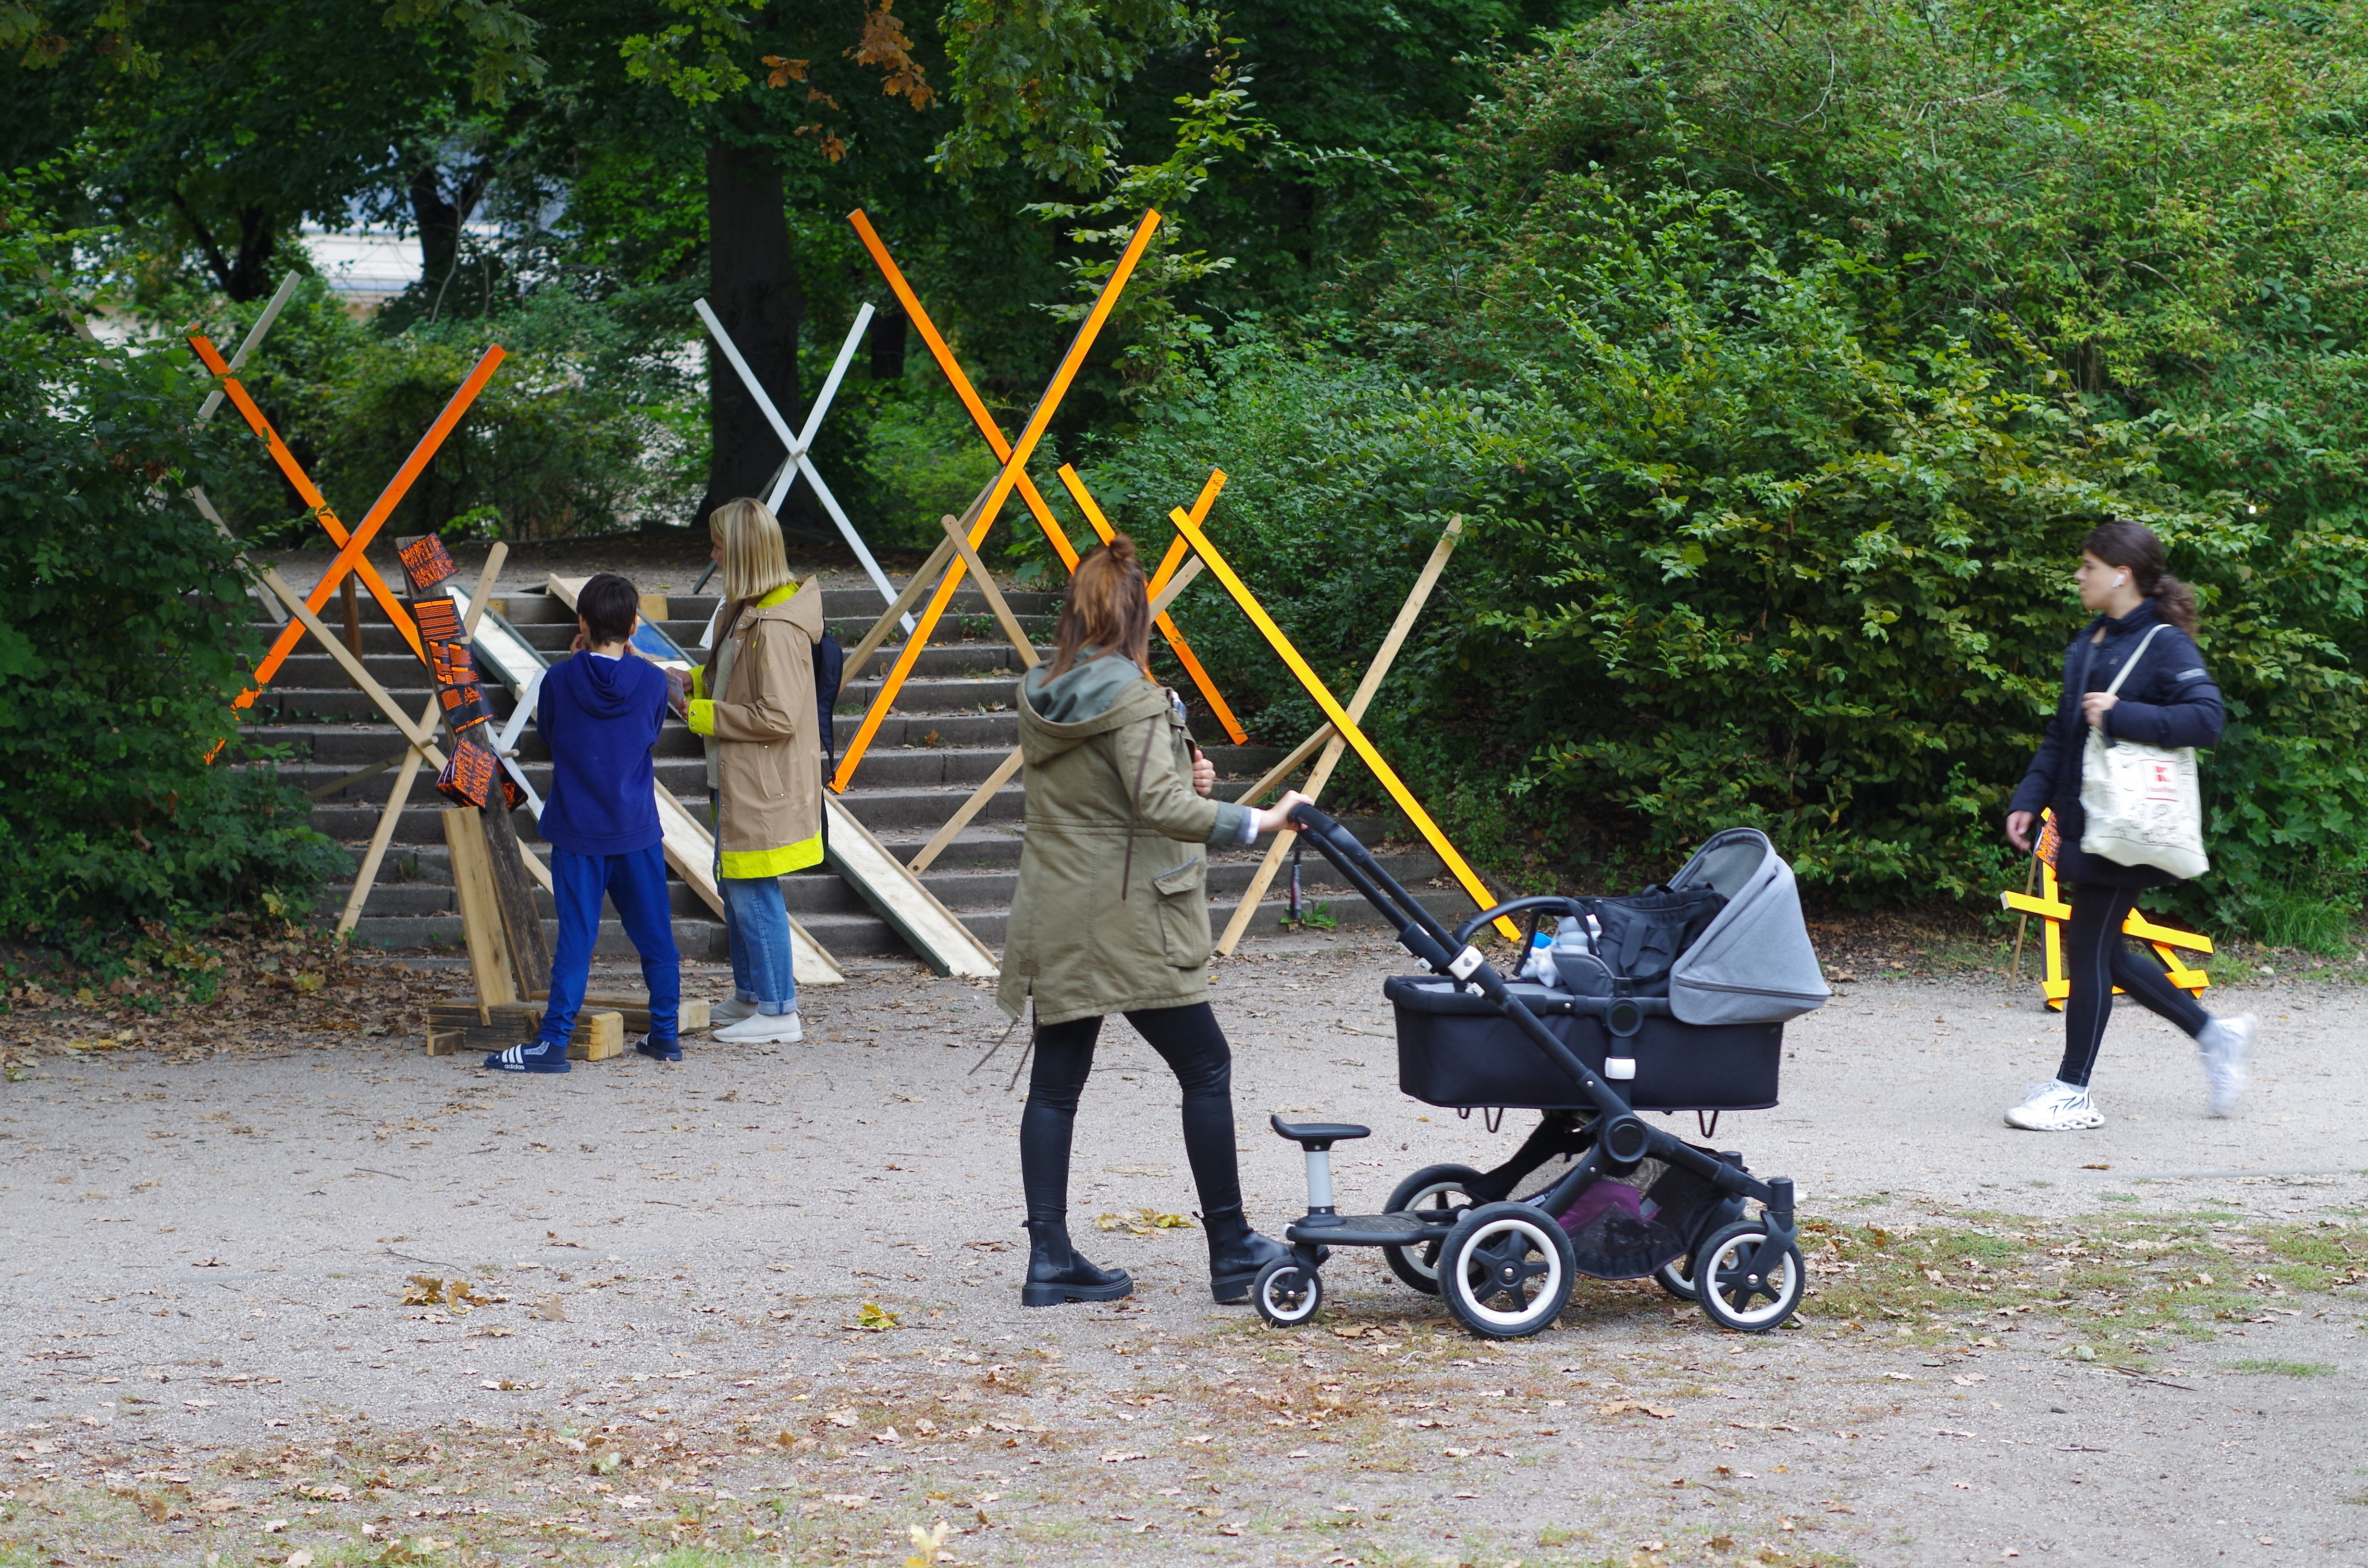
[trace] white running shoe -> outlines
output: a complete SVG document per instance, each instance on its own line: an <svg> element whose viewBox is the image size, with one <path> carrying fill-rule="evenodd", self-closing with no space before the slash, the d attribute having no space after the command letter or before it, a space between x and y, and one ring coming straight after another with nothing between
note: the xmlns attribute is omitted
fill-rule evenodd
<svg viewBox="0 0 2368 1568"><path fill-rule="evenodd" d="M2213 1117L2231 1116L2249 1083L2249 1059L2259 1028L2254 1016L2245 1015L2230 1018L2214 1018L2196 1038L2199 1058L2207 1077L2207 1107Z"/></svg>
<svg viewBox="0 0 2368 1568"><path fill-rule="evenodd" d="M773 1044L795 1043L803 1040L803 1028L799 1013L793 1010L782 1015L753 1014L736 1022L714 1030L712 1038L723 1043Z"/></svg>
<svg viewBox="0 0 2368 1568"><path fill-rule="evenodd" d="M2087 1087L2053 1080L2031 1087L2026 1101L2004 1113L2007 1125L2028 1131L2061 1131L2091 1130L2101 1126L2104 1119L2092 1106Z"/></svg>
<svg viewBox="0 0 2368 1568"><path fill-rule="evenodd" d="M710 1028L722 1028L757 1015L758 1004L755 1002L744 1002L735 998L710 1006Z"/></svg>

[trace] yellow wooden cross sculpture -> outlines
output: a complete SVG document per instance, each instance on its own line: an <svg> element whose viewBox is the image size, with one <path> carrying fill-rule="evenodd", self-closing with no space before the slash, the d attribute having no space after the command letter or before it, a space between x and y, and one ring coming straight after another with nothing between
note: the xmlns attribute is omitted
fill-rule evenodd
<svg viewBox="0 0 2368 1568"><path fill-rule="evenodd" d="M1490 909L1500 902L1485 885L1342 706L1329 691L1241 579L1209 541L1201 523L1179 507L1168 514L1180 537L1217 577L1324 713L1336 735L1352 748L1442 860L1480 910ZM1508 941L1520 939L1520 928L1508 918L1499 917L1494 925Z"/></svg>
<svg viewBox="0 0 2368 1568"><path fill-rule="evenodd" d="M2033 851L2033 867L2039 881L2039 893L2008 891L2000 895L2005 909L2043 917L2045 973L2042 987L2045 1006L2061 1011L2070 988L2063 956L2063 926L2071 911L2059 888L2055 863L2057 836L2052 812L2042 812L2043 830ZM2188 966L2180 953L2212 954L2215 946L2210 937L2155 923L2134 908L2123 924L2123 934L2146 941L2164 966L2169 983L2199 996L2210 984L2207 973Z"/></svg>

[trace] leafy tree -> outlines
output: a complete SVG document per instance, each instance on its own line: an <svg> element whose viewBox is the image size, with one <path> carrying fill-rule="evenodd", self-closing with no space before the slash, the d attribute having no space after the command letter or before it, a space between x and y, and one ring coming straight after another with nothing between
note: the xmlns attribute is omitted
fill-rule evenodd
<svg viewBox="0 0 2368 1568"><path fill-rule="evenodd" d="M1771 11L1735 0L1679 0L1609 12L1503 65L1501 96L1478 108L1429 210L1362 271L1360 313L1291 352L1242 340L1106 466L1160 477L1150 500L1221 461L1235 475L1219 524L1344 679L1381 630L1358 606L1387 598L1445 511L1463 510L1476 530L1452 570L1463 596L1409 675L1400 747L1512 854L1639 854L1657 865L1726 823L1765 825L1816 879L1853 898L1982 891L2007 871L1996 821L2050 707L2059 651L2081 619L2065 579L2080 531L2108 514L2156 526L2206 602L2205 648L2230 697L2231 729L2206 768L2218 917L2260 925L2295 887L2356 903L2368 782L2355 761L2368 716L2358 677L2368 562L2358 521L2355 259L2363 235L2351 145L2330 131L2359 88L2357 19L2118 3L1913 14L1850 0ZM1260 649L1205 606L1190 621L1239 683L1274 697L1278 735L1310 722Z"/></svg>
<svg viewBox="0 0 2368 1568"><path fill-rule="evenodd" d="M40 937L88 958L128 926L263 903L300 909L345 858L306 824L309 803L264 767L208 764L229 728L228 705L256 657L236 551L177 492L207 471L213 453L188 426L204 388L165 356L125 353L65 329L89 302L53 280L51 268L95 236L32 231L14 207L0 207L0 568L11 588L0 610L0 851L11 871L0 883L0 930Z"/></svg>

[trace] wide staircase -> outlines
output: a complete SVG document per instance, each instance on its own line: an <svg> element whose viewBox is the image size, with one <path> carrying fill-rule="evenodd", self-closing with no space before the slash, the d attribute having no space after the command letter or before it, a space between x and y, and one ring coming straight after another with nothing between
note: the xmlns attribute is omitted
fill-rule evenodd
<svg viewBox="0 0 2368 1568"><path fill-rule="evenodd" d="M1011 690L1021 666L979 595L960 592L882 725L842 802L894 853L908 862L1018 744ZM399 751L399 737L335 660L305 639L256 704L245 745L281 753L281 777L316 796L311 821L360 860L388 800L393 770L340 782ZM388 949L458 949L463 939L432 778L421 769L354 935L360 944ZM1024 792L1016 778L989 801L921 877L930 891L989 947L1000 948L1018 877ZM840 961L911 955L898 935L837 875L822 866L782 879L790 912ZM430 697L426 668L366 597L359 636L367 670L416 718ZM576 623L563 603L541 592L503 592L494 608L549 661L564 656ZM670 719L656 751L657 778L706 822L708 812L700 739ZM1302 864L1303 908L1342 926L1373 925L1378 917L1311 851ZM676 933L687 959L727 958L723 924L688 884L669 877ZM1453 886L1427 887L1445 868L1429 851L1380 853L1381 864L1446 918L1460 918L1471 905ZM1221 931L1247 890L1267 841L1212 855L1208 882L1212 921ZM1278 748L1224 744L1221 733L1202 745L1219 771L1218 795L1228 799L1281 759ZM842 751L872 702L898 651L892 642L842 691L836 724ZM882 608L871 588L824 588L830 630L851 650ZM714 597L670 596L663 626L679 645L694 651L717 604ZM1058 599L1050 594L1006 591L1029 637L1049 640ZM549 790L549 754L529 724L519 743L520 762L540 792ZM1256 937L1284 930L1286 868L1249 926ZM598 950L620 956L632 950L609 910ZM324 891L319 920L333 923L351 890L347 881ZM548 855L527 810L514 819L529 851ZM484 689L499 721L509 716L511 699L490 678ZM1383 822L1352 816L1347 824L1370 844L1379 842ZM555 932L555 913L548 894L537 892L548 929Z"/></svg>

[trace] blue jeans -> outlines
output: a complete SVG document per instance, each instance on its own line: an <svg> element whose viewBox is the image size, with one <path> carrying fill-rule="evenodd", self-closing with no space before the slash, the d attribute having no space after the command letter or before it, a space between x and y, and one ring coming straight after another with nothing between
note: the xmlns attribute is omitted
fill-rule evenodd
<svg viewBox="0 0 2368 1568"><path fill-rule="evenodd" d="M651 1017L650 1040L661 1044L677 1040L680 986L679 953L674 937L663 846L654 845L643 850L622 855L586 856L552 847L551 866L559 925L547 1006L538 1040L563 1043L568 1041L583 1002L604 895L615 905L627 934L640 955Z"/></svg>
<svg viewBox="0 0 2368 1568"><path fill-rule="evenodd" d="M778 878L732 879L718 877L717 883L724 903L724 916L736 998L743 1003L754 1003L762 1016L780 1016L797 1011L791 934L784 899Z"/></svg>

